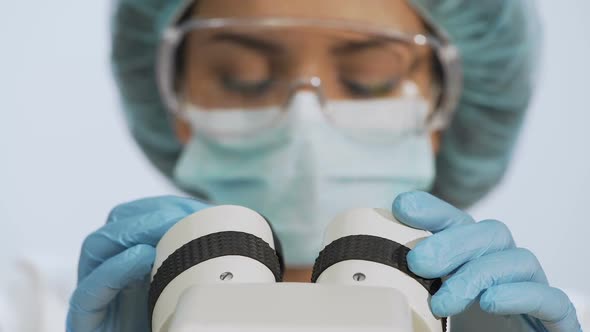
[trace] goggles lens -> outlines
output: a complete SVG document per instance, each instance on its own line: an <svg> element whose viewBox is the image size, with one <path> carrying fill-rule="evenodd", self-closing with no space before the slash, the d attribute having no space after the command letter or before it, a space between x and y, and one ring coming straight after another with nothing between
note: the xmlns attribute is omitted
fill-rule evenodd
<svg viewBox="0 0 590 332"><path fill-rule="evenodd" d="M426 36L407 34L382 34L345 28L305 25L275 26L271 24L250 24L186 25L182 30L182 37L171 54L176 54L172 80L176 85L177 96L182 113L190 112L191 124L199 123L199 129L205 132L234 135L255 134L264 128L273 127L285 117L286 106L296 91L302 89L316 90L321 97L326 117L335 127L351 127L351 113L363 117L362 110L341 112L333 111L334 107L326 107L344 101L383 101L382 109L387 108L387 99L412 98L434 95L420 87L431 87L430 68L432 49ZM412 82L417 92L408 97L406 82ZM224 119L240 119L227 126L223 125ZM365 127L376 122L372 120L363 122ZM381 110L381 118L389 118ZM417 114L415 118L424 118L422 114ZM244 114L255 111L258 115ZM383 123L376 121L381 128Z"/></svg>

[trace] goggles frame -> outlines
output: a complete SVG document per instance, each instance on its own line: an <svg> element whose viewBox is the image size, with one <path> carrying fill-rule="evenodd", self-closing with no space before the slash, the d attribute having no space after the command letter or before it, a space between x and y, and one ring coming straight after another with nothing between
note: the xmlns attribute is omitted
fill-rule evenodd
<svg viewBox="0 0 590 332"><path fill-rule="evenodd" d="M462 69L458 49L445 38L443 32L438 36L423 34L412 34L389 28L343 20L314 19L300 18L217 18L195 19L182 22L182 13L187 10L183 6L184 10L179 13L176 18L164 31L161 38L157 56L157 82L160 93L167 110L174 116L181 116L181 110L182 104L175 88L176 52L187 33L196 29L248 28L280 28L307 27L331 29L336 29L355 33L368 34L387 40L396 40L419 46L430 46L441 71L440 83L441 93L434 110L429 116L426 123L426 128L431 131L444 129L449 125L459 101L462 90ZM192 0L187 2L192 5Z"/></svg>

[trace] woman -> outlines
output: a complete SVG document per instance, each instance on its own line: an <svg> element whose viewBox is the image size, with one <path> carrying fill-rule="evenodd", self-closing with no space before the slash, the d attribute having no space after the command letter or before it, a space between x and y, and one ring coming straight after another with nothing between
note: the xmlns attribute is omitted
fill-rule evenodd
<svg viewBox="0 0 590 332"><path fill-rule="evenodd" d="M69 331L146 331L149 325L146 307L148 276L158 239L178 220L211 204L240 204L256 210L268 217L283 244L287 268L284 281L307 281L320 244L323 230L334 214L353 207L390 207L401 222L436 233L407 255L411 271L426 278L450 276L430 303L435 316L453 316L453 331L580 331L574 307L563 292L550 286L534 254L516 247L507 227L498 221L477 222L458 209L471 205L489 191L503 174L531 94L538 33L535 15L525 1L512 0L471 3L461 1L327 0L323 1L225 0L176 1L150 0L117 2L114 21L114 68L132 133L152 163L178 186L203 201L174 197L150 198L117 206L110 214L106 225L84 241L79 268L79 284L72 298L67 322ZM455 207L422 191L430 191Z"/></svg>

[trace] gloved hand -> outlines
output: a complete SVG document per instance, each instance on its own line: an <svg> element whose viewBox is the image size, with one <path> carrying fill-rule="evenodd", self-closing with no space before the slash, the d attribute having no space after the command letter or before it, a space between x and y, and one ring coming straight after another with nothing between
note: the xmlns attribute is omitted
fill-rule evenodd
<svg viewBox="0 0 590 332"><path fill-rule="evenodd" d="M549 286L544 272L534 254L525 249L517 248L509 230L503 223L493 220L487 220L476 223L472 217L429 194L421 192L410 192L398 196L393 204L393 212L398 220L412 227L430 231L434 234L420 243L407 255L408 266L415 274L427 278L449 277L438 292L431 298L431 309L436 316L445 317L457 315L467 310L472 313L474 308L468 308L477 300L483 312L474 314L478 318L462 317L457 325L453 318L451 327L453 331L527 331L580 332L581 328L577 318L575 309L566 294L560 290ZM485 318L494 314L495 322ZM465 319L472 320L466 324Z"/></svg>
<svg viewBox="0 0 590 332"><path fill-rule="evenodd" d="M149 274L155 258L155 246L167 230L182 218L207 207L205 203L190 199L175 197L160 197L140 200L118 206L111 211L105 226L87 237L82 246L78 270L78 285L71 298L66 327L67 332L91 332L108 331L145 332L149 330L147 295L149 286Z"/></svg>

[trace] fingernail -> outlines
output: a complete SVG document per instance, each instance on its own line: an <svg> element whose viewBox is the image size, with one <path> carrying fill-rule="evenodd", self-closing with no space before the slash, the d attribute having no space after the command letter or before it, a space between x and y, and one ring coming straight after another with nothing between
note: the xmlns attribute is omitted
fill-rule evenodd
<svg viewBox="0 0 590 332"><path fill-rule="evenodd" d="M409 252L406 257L410 268L414 268L419 269L424 263L426 261L422 252L419 248L420 247L416 247Z"/></svg>
<svg viewBox="0 0 590 332"><path fill-rule="evenodd" d="M433 314L438 317L445 317L449 316L447 307L449 306L447 297L443 295L439 295L440 291L431 298L431 309Z"/></svg>
<svg viewBox="0 0 590 332"><path fill-rule="evenodd" d="M488 292L484 292L480 299L480 305L481 309L487 312L494 312L496 309L495 301L494 300L494 296Z"/></svg>
<svg viewBox="0 0 590 332"><path fill-rule="evenodd" d="M432 272L432 261L425 257L419 249L414 249L408 253L406 259L409 267L412 272L422 277L428 278Z"/></svg>
<svg viewBox="0 0 590 332"><path fill-rule="evenodd" d="M419 264L418 263L419 256L416 254L415 250L412 250L407 254L406 259L409 267L413 272L415 271L413 270L417 268Z"/></svg>
<svg viewBox="0 0 590 332"><path fill-rule="evenodd" d="M430 239L425 239L416 244L409 254L408 254L413 260L422 262L423 261L429 261L433 262L436 261L435 257L432 257L432 250L430 249L432 240Z"/></svg>
<svg viewBox="0 0 590 332"><path fill-rule="evenodd" d="M414 199L415 193L413 192L407 192L402 194L401 194L397 197L396 202L397 207L401 210L405 211L406 212L411 212L417 210L418 208L416 199Z"/></svg>

